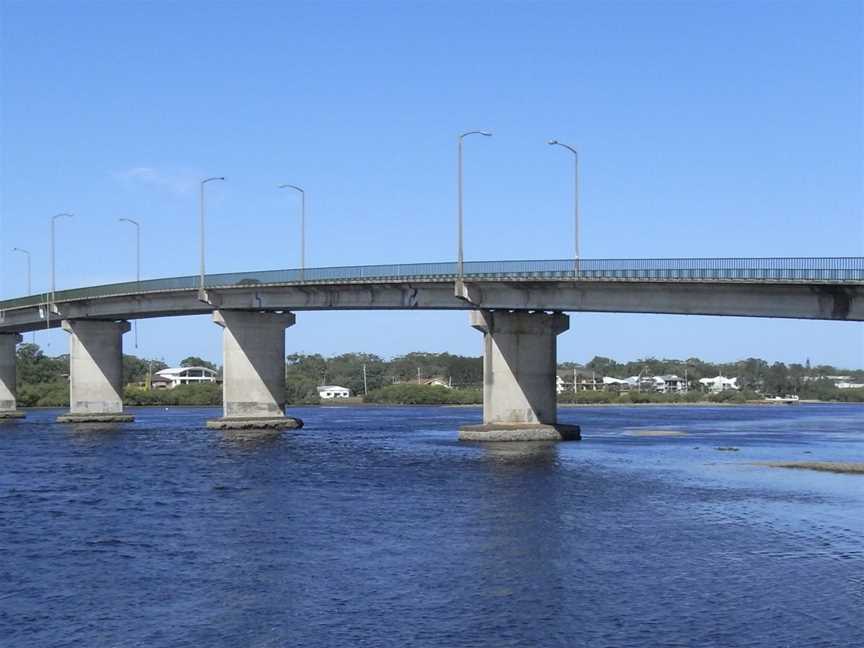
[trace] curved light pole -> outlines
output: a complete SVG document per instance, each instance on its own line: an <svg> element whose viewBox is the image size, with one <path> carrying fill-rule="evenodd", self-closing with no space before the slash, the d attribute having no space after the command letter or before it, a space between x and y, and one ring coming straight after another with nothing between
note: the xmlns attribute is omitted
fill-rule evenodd
<svg viewBox="0 0 864 648"><path fill-rule="evenodd" d="M13 246L12 251L14 252L18 252L26 255L27 265L27 295L32 294L31 279L31 253L27 250Z"/></svg>
<svg viewBox="0 0 864 648"><path fill-rule="evenodd" d="M457 263L457 274L460 279L464 276L463 233L463 141L465 137L476 134L491 137L492 133L487 131L476 130L465 132L459 135L458 140L458 240Z"/></svg>
<svg viewBox="0 0 864 648"><path fill-rule="evenodd" d="M57 219L63 217L72 218L74 214L68 213L60 213L53 216L51 220L50 235L50 270L51 276L50 297L51 303L54 303L56 282L55 275L55 224ZM49 312L50 310L50 303L49 305Z"/></svg>
<svg viewBox="0 0 864 648"><path fill-rule="evenodd" d="M305 273L305 228L306 206L306 195L304 189L298 186L291 184L284 184L278 186L279 189L290 188L295 190L300 193L301 199L301 237L300 272L300 279L303 281Z"/></svg>
<svg viewBox="0 0 864 648"><path fill-rule="evenodd" d="M50 327L51 313L52 307L55 302L55 287L56 283L55 278L55 224L57 219L63 217L73 218L72 213L60 213L53 216L51 220L50 231L50 291L46 311L46 329Z"/></svg>
<svg viewBox="0 0 864 648"><path fill-rule="evenodd" d="M555 140L549 140L547 144L560 146L572 152L574 159L574 254L574 270L577 275L579 271L580 251L580 237L579 208L579 158L578 151L573 147Z"/></svg>
<svg viewBox="0 0 864 648"><path fill-rule="evenodd" d="M14 252L18 252L26 255L27 265L27 294L28 296L32 294L31 274L31 255L30 251L17 247L13 247L12 250ZM33 331L31 337L31 341L35 344L35 331Z"/></svg>
<svg viewBox="0 0 864 648"><path fill-rule="evenodd" d="M141 269L141 256L140 233L140 223L134 219L124 218L119 218L117 222L125 222L134 225L136 229L136 282L138 290L140 291ZM138 334L137 319L133 320L134 334L134 340L135 348L138 349Z"/></svg>
<svg viewBox="0 0 864 648"><path fill-rule="evenodd" d="M200 260L200 274L198 300L205 301L204 283L205 271L205 213L204 190L207 183L214 181L225 181L225 177L209 177L200 181L199 208L199 238Z"/></svg>

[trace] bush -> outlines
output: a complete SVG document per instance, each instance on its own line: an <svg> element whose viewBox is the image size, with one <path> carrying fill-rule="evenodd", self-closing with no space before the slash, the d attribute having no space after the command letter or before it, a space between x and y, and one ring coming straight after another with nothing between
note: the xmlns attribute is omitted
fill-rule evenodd
<svg viewBox="0 0 864 648"><path fill-rule="evenodd" d="M832 399L843 402L864 402L864 389L836 389Z"/></svg>
<svg viewBox="0 0 864 648"><path fill-rule="evenodd" d="M747 390L727 390L722 392L708 394L706 399L710 402L719 403L743 403L752 400L760 400L761 396L755 392Z"/></svg>
<svg viewBox="0 0 864 648"><path fill-rule="evenodd" d="M17 389L17 402L20 407L69 407L69 385L67 381L63 380L36 384L26 384L20 385Z"/></svg>
<svg viewBox="0 0 864 648"><path fill-rule="evenodd" d="M617 401L618 396L615 392L599 391L582 391L578 392L565 392L558 395L558 403L605 404Z"/></svg>
<svg viewBox="0 0 864 648"><path fill-rule="evenodd" d="M173 389L157 390L148 390L136 387L127 387L124 391L124 404L128 406L145 405L170 406L217 405L222 404L222 386L217 384L202 384L198 385L179 385Z"/></svg>
<svg viewBox="0 0 864 648"><path fill-rule="evenodd" d="M482 403L482 391L478 389L450 389L437 385L422 385L405 383L389 385L372 391L364 398L364 402L371 403L394 404L422 404L426 405L447 404L477 404Z"/></svg>

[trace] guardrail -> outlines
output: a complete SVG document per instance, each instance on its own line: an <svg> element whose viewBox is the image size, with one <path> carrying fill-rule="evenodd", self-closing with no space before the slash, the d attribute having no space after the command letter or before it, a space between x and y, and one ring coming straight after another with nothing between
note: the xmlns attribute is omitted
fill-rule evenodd
<svg viewBox="0 0 864 648"><path fill-rule="evenodd" d="M669 281L738 281L864 283L864 257L826 257L820 258L790 257L786 258L686 258L654 259L608 259L464 262L464 277L491 280L522 279ZM238 273L213 274L205 276L205 287L210 289L254 285L268 285L371 281L428 280L453 281L457 276L456 262L354 266L278 270ZM179 277L127 282L57 291L54 302L120 295L198 289L199 276ZM48 296L44 293L0 302L0 310L5 310L45 304Z"/></svg>

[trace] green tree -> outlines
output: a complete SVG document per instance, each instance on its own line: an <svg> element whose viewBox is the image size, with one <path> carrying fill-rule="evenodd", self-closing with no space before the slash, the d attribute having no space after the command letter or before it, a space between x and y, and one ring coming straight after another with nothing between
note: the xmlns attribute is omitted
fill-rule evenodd
<svg viewBox="0 0 864 648"><path fill-rule="evenodd" d="M133 355L129 355L123 354L123 368L124 384L137 383L145 383L151 372L154 374L160 370L168 367L163 361L143 359Z"/></svg>
<svg viewBox="0 0 864 648"><path fill-rule="evenodd" d="M586 368L594 372L597 376L624 377L621 373L622 369L616 361L610 358L600 356L596 356L586 364Z"/></svg>
<svg viewBox="0 0 864 648"><path fill-rule="evenodd" d="M286 356L286 397L289 403L315 403L319 402L317 387L323 383L326 377L327 361L319 354L308 354L296 353Z"/></svg>
<svg viewBox="0 0 864 648"><path fill-rule="evenodd" d="M17 371L17 378L18 384L33 384L46 383L65 379L69 371L69 360L68 355L53 357L46 356L38 345L30 343L20 344L16 351Z"/></svg>
<svg viewBox="0 0 864 648"><path fill-rule="evenodd" d="M196 366L205 367L218 372L218 366L213 363L196 356L189 356L181 361L180 364L181 367L192 367Z"/></svg>

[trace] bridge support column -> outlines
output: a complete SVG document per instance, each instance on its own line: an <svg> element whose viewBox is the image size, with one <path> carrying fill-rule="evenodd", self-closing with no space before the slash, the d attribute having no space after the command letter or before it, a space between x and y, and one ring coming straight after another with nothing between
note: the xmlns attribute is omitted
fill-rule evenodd
<svg viewBox="0 0 864 648"><path fill-rule="evenodd" d="M462 426L459 437L463 441L523 441L578 440L580 435L579 426L558 424L556 383L557 367L557 335L569 329L569 316L560 313L548 314L542 312L477 310L470 313L471 325L482 332L484 337L483 363L484 367L483 425Z"/></svg>
<svg viewBox="0 0 864 648"><path fill-rule="evenodd" d="M128 321L119 321L89 320L62 320L62 328L70 334L69 374L70 386L70 413L57 418L60 423L96 423L129 422L135 418L123 412L122 335L131 329Z"/></svg>
<svg viewBox="0 0 864 648"><path fill-rule="evenodd" d="M24 418L24 413L16 409L16 383L17 379L16 366L16 344L22 341L22 336L16 333L10 334L0 334L0 419Z"/></svg>
<svg viewBox="0 0 864 648"><path fill-rule="evenodd" d="M223 328L223 418L207 421L207 427L215 429L242 430L273 430L302 427L302 420L285 416L285 329L295 324L294 313L272 313L226 309L214 311L213 321Z"/></svg>

